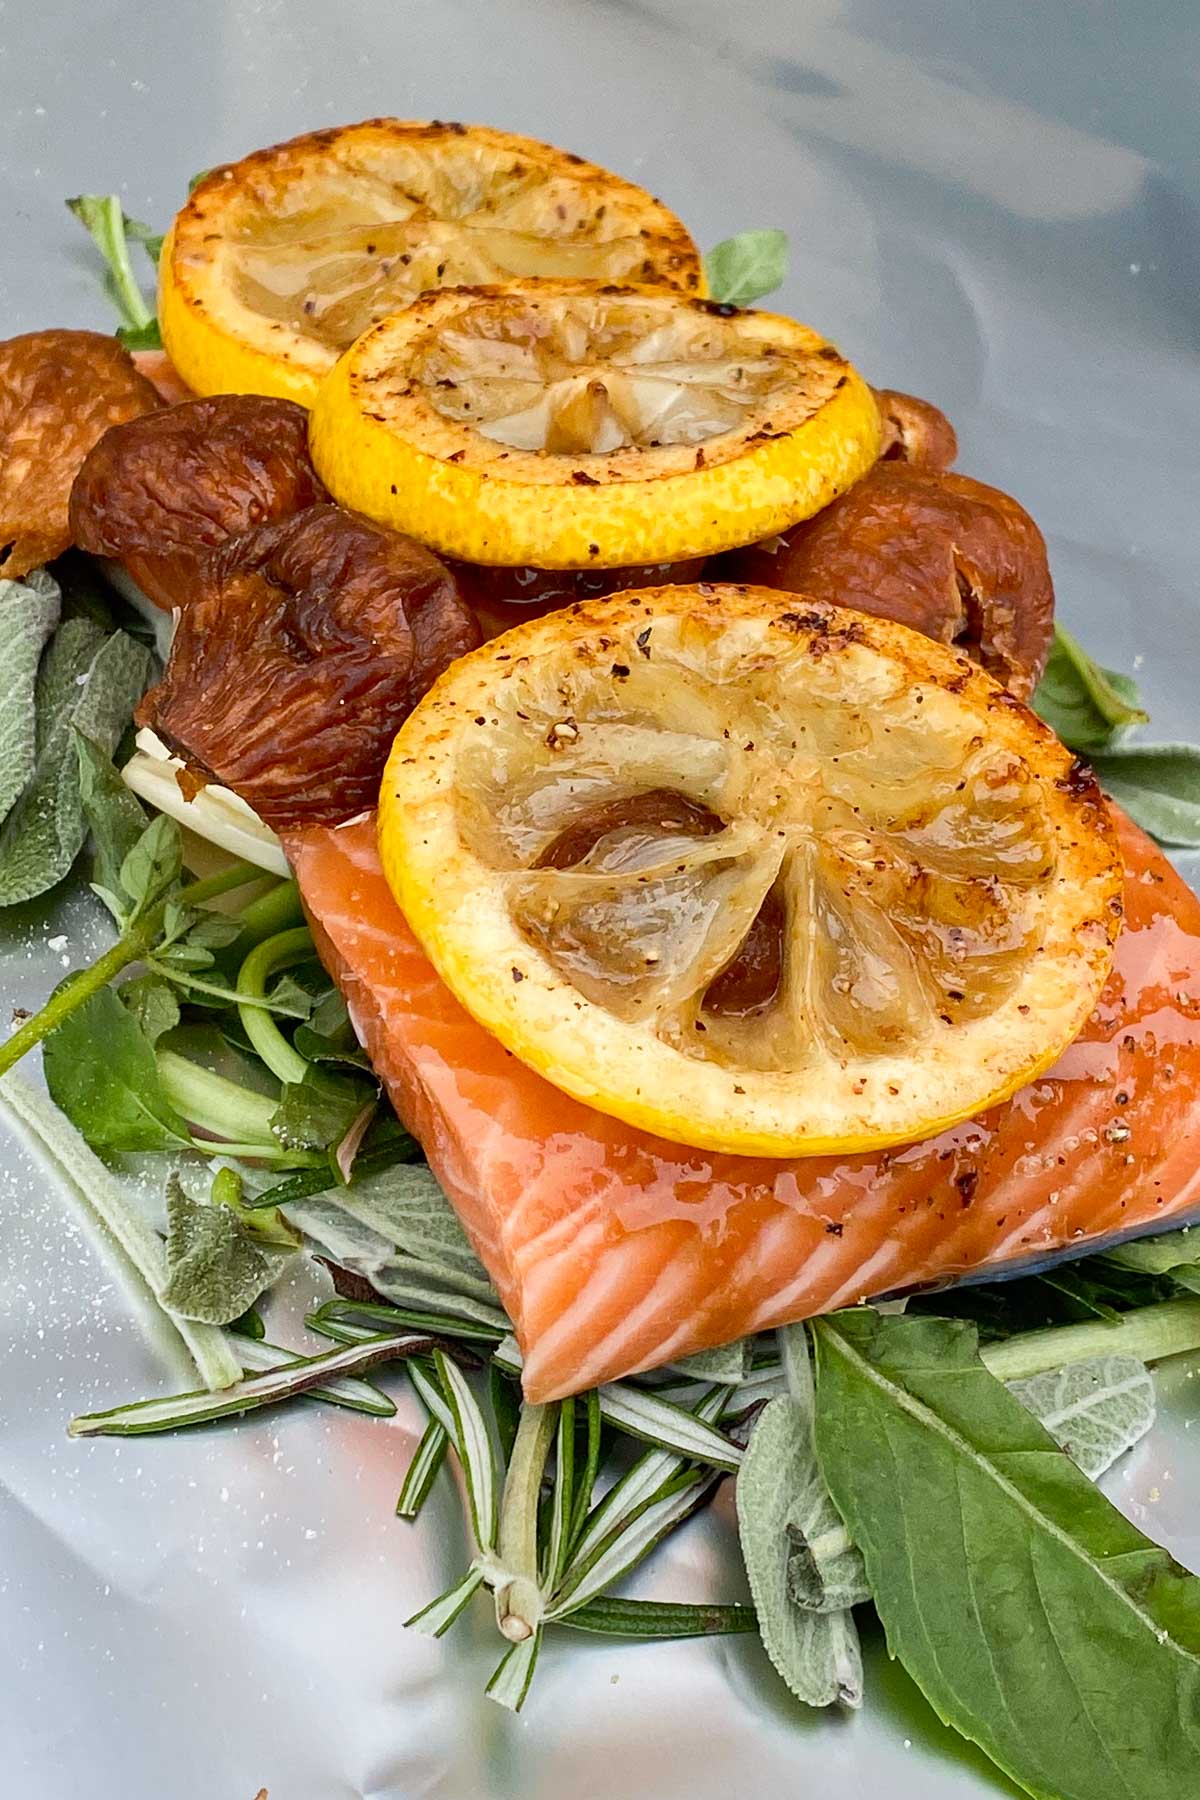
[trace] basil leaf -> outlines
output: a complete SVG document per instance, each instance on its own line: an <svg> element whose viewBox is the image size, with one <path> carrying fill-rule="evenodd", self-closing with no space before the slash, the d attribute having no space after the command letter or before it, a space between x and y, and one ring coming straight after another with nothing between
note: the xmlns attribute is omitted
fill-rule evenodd
<svg viewBox="0 0 1200 1800"><path fill-rule="evenodd" d="M857 1708L862 1698L862 1664L857 1632L851 1613L844 1608L829 1610L796 1604L790 1526L808 1526L803 1539L810 1547L828 1512L839 1532L842 1528L818 1469L809 1419L790 1395L771 1400L756 1421L737 1480L736 1495L739 1537L764 1648L776 1670L793 1693L808 1706L824 1707L836 1702Z"/></svg>
<svg viewBox="0 0 1200 1800"><path fill-rule="evenodd" d="M74 735L79 764L80 798L84 814L91 831L94 849L93 875L96 882L112 893L120 889L122 865L147 827L146 814L136 797L122 780L110 756L91 738L75 728Z"/></svg>
<svg viewBox="0 0 1200 1800"><path fill-rule="evenodd" d="M36 757L35 688L39 660L60 619L60 591L57 582L43 570L36 570L20 581L0 579L0 820L5 817L33 775Z"/></svg>
<svg viewBox="0 0 1200 1800"><path fill-rule="evenodd" d="M250 1307L273 1281L283 1263L257 1246L228 1209L191 1200L176 1176L168 1182L168 1232L166 1248L168 1276L160 1297L170 1310L192 1320L213 1325L226 1325Z"/></svg>
<svg viewBox="0 0 1200 1800"><path fill-rule="evenodd" d="M1145 831L1165 845L1190 848L1200 847L1200 746L1183 743L1123 745L1091 759L1100 784Z"/></svg>
<svg viewBox="0 0 1200 1800"><path fill-rule="evenodd" d="M168 1150L191 1144L187 1125L168 1100L157 1065L154 1049L135 1017L111 988L101 988L65 1019L43 1042L43 1069L51 1098L94 1149L102 1151Z"/></svg>
<svg viewBox="0 0 1200 1800"><path fill-rule="evenodd" d="M1105 669L1095 662L1062 625L1058 623L1044 673L1033 698L1033 708L1069 749L1086 754L1106 748L1122 730L1148 720L1148 715L1141 707L1138 687L1131 677Z"/></svg>
<svg viewBox="0 0 1200 1800"><path fill-rule="evenodd" d="M739 306L748 306L778 289L786 278L788 267L788 235L780 229L770 228L744 231L717 244L704 257L705 278L710 298L717 303Z"/></svg>
<svg viewBox="0 0 1200 1800"><path fill-rule="evenodd" d="M1151 1429L1156 1415L1154 1379L1141 1360L1122 1353L1072 1364L1009 1383L1009 1389L1036 1418L1090 1479L1096 1479Z"/></svg>
<svg viewBox="0 0 1200 1800"><path fill-rule="evenodd" d="M975 1329L958 1322L878 1313L863 1307L815 1323L818 1358L817 1441L822 1470L854 1540L860 1546L890 1647L939 1713L1033 1795L1049 1800L1087 1800L1120 1792L1123 1800L1155 1800L1193 1785L1200 1755L1200 1582L1149 1541L1106 1500L1019 1402L977 1359Z"/></svg>
<svg viewBox="0 0 1200 1800"><path fill-rule="evenodd" d="M36 758L31 778L0 828L0 906L28 900L48 890L70 870L88 829L80 797L80 776L74 733L77 729L111 754L152 673L150 652L119 631L106 638L102 630L87 618L72 618L62 625L42 660L36 684Z"/></svg>

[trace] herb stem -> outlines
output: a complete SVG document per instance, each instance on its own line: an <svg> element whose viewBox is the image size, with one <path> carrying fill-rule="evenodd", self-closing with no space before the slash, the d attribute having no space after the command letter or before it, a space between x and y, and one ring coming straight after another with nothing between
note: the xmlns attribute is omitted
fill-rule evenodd
<svg viewBox="0 0 1200 1800"><path fill-rule="evenodd" d="M293 879L279 882L266 892L247 904L238 914L243 932L238 944L246 951L281 932L304 923L304 916L297 885Z"/></svg>
<svg viewBox="0 0 1200 1800"><path fill-rule="evenodd" d="M981 1350L981 1359L992 1374L1005 1382L1023 1379L1063 1365L1115 1353L1127 1354L1148 1362L1200 1348L1200 1298L1180 1298L1137 1309L1112 1320L1093 1320L1025 1333Z"/></svg>
<svg viewBox="0 0 1200 1800"><path fill-rule="evenodd" d="M245 959L238 973L236 987L244 1002L238 1009L243 1028L263 1062L284 1083L298 1084L303 1081L310 1068L308 1061L296 1051L259 1004L265 997L267 979L278 969L304 960L313 954L313 942L307 927L301 926L274 934L258 944Z"/></svg>
<svg viewBox="0 0 1200 1800"><path fill-rule="evenodd" d="M544 1609L539 1581L538 1532L539 1497L545 1465L558 1421L558 1406L523 1404L506 1477L499 1518L498 1557L508 1579L495 1592L498 1630L512 1643L520 1643L533 1636L540 1625Z"/></svg>
<svg viewBox="0 0 1200 1800"><path fill-rule="evenodd" d="M245 1147L246 1152L277 1151L281 1148L270 1127L278 1102L232 1082L171 1050L159 1049L156 1056L159 1073L171 1105L194 1126ZM214 1144L213 1150L224 1148Z"/></svg>
<svg viewBox="0 0 1200 1800"><path fill-rule="evenodd" d="M67 201L68 207L81 221L92 236L108 264L112 296L127 326L138 328L148 325L153 317L134 274L129 254L124 215L119 196L111 194L104 196L82 196Z"/></svg>
<svg viewBox="0 0 1200 1800"><path fill-rule="evenodd" d="M162 927L166 902L162 902L126 931L93 964L81 971L0 1046L0 1075L4 1074L68 1017L130 965L146 958ZM199 904L258 879L261 872L242 862L219 874L181 888L177 902L188 906Z"/></svg>

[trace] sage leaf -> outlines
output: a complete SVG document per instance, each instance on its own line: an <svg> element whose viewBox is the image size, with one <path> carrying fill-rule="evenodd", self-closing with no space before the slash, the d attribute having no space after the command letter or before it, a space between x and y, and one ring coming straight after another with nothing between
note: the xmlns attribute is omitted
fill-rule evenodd
<svg viewBox="0 0 1200 1800"><path fill-rule="evenodd" d="M728 1385L738 1385L748 1377L750 1357L751 1340L740 1340L731 1344L695 1353L669 1366L672 1371L691 1380Z"/></svg>
<svg viewBox="0 0 1200 1800"><path fill-rule="evenodd" d="M786 232L775 228L746 230L719 243L704 256L705 277L710 299L721 304L748 306L778 289L786 278L788 267L788 241Z"/></svg>
<svg viewBox="0 0 1200 1800"><path fill-rule="evenodd" d="M373 1229L399 1251L424 1262L458 1270L486 1282L486 1273L470 1245L460 1221L432 1171L423 1163L397 1163L376 1172L358 1173L352 1185L337 1195L343 1209Z"/></svg>
<svg viewBox="0 0 1200 1800"><path fill-rule="evenodd" d="M861 1705L863 1681L861 1655L854 1619L846 1608L825 1605L826 1565L818 1562L815 1546L824 1531L842 1527L817 1466L810 1420L789 1394L770 1401L756 1421L739 1475L736 1492L739 1537L764 1647L773 1665L790 1690L808 1706ZM797 1605L796 1588L806 1592L793 1564L802 1545L812 1581L807 1591L813 1604Z"/></svg>
<svg viewBox="0 0 1200 1800"><path fill-rule="evenodd" d="M94 1149L105 1151L167 1150L190 1146L191 1136L187 1124L171 1103L163 1083L154 1048L135 1017L111 988L100 988L71 1013L44 1039L43 1066L50 1097Z"/></svg>
<svg viewBox="0 0 1200 1800"><path fill-rule="evenodd" d="M240 1316L266 1289L282 1269L282 1260L257 1245L228 1208L191 1200L176 1176L168 1182L167 1280L161 1294L162 1303L175 1313L203 1323L225 1325Z"/></svg>
<svg viewBox="0 0 1200 1800"><path fill-rule="evenodd" d="M120 631L107 637L90 619L70 618L61 626L41 661L36 686L35 764L30 779L0 827L0 906L32 899L52 887L68 872L84 841L87 825L80 797L80 778L74 731L85 733L111 755L152 673L150 652Z"/></svg>
<svg viewBox="0 0 1200 1800"><path fill-rule="evenodd" d="M1134 725L1147 722L1149 716L1142 707L1137 684L1131 677L1102 667L1092 659L1072 635L1057 623L1046 667L1033 698L1033 708L1070 750L1089 755L1108 747L1121 732Z"/></svg>
<svg viewBox="0 0 1200 1800"><path fill-rule="evenodd" d="M1135 1357L1119 1354L1075 1363L1008 1384L1010 1389L1090 1479L1095 1480L1152 1428L1156 1414L1154 1379L1143 1363Z"/></svg>
<svg viewBox="0 0 1200 1800"><path fill-rule="evenodd" d="M1183 848L1200 848L1200 746L1186 743L1140 744L1118 747L1090 759L1101 786L1145 831L1165 845Z"/></svg>
<svg viewBox="0 0 1200 1800"><path fill-rule="evenodd" d="M112 895L120 891L122 866L147 827L146 814L136 797L122 780L110 757L93 739L76 729L74 734L79 766L80 798L85 818L91 832L94 852L93 881ZM117 917L119 923L124 924L129 907L118 904Z"/></svg>
<svg viewBox="0 0 1200 1800"><path fill-rule="evenodd" d="M0 821L4 818L33 775L36 755L35 700L36 677L41 656L59 621L61 596L58 584L45 570L35 570L20 581L0 579Z"/></svg>
<svg viewBox="0 0 1200 1800"><path fill-rule="evenodd" d="M864 1554L870 1587L890 1646L943 1720L980 1745L996 1764L1034 1796L1076 1800L1119 1794L1122 1800L1152 1800L1193 1787L1200 1756L1200 1582L1149 1541L1109 1503L1014 1396L978 1361L976 1329L962 1322L917 1316L885 1316L864 1307L815 1322L818 1374L817 1440L822 1470L852 1536Z"/></svg>

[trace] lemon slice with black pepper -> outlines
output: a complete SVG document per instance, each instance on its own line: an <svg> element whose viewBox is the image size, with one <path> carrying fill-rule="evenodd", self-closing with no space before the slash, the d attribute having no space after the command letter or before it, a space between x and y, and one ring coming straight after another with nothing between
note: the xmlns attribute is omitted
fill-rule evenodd
<svg viewBox="0 0 1200 1800"><path fill-rule="evenodd" d="M963 656L892 623L762 589L700 586L649 590L539 618L455 662L400 729L380 790L380 845L390 886L432 961L460 1002L510 1050L570 1094L651 1133L711 1150L781 1156L856 1152L929 1136L1008 1097L1053 1061L1090 1015L1107 974L1121 913L1122 869L1111 820L1095 782L1035 717Z"/></svg>

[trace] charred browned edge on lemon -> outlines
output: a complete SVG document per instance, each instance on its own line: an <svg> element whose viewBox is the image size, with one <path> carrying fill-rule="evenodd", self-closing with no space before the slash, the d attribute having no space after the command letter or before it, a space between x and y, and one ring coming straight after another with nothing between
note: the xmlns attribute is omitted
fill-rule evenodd
<svg viewBox="0 0 1200 1800"><path fill-rule="evenodd" d="M964 656L896 625L808 599L766 590L703 585L639 591L584 604L518 628L462 661L443 676L396 740L380 796L380 843L385 872L399 903L436 967L468 1011L526 1063L574 1097L663 1138L719 1152L786 1157L865 1151L926 1138L1003 1101L1046 1070L1080 1031L1106 979L1122 915L1122 866L1115 828L1093 776L1028 709ZM1046 934L1018 990L972 1042L975 1085L959 1079L958 1028L889 1062L916 1080L915 1099L843 1102L853 1075L887 1058L824 1064L822 1125L808 1104L783 1128L779 1122L780 1089L773 1077L689 1062L691 1088L676 1090L671 1060L679 1051L587 1004L540 954L523 945L521 984L512 980L508 956L481 959L471 933L486 890L478 884L481 868L457 835L452 802L456 748L472 725L482 726L501 681L561 652L566 634L574 656L612 659L614 637L667 619L700 620L709 608L720 613L719 625L751 619L820 660L863 646L885 657L916 685L944 688L979 718L979 741L1020 758L1038 781L1056 854L1045 915ZM472 893L472 917L464 924L456 887L463 880Z"/></svg>
<svg viewBox="0 0 1200 1800"><path fill-rule="evenodd" d="M772 535L814 514L854 483L876 460L882 427L872 390L836 347L809 326L785 317L630 284L550 281L437 290L362 334L321 384L309 429L313 459L326 485L342 503L423 540L443 554L481 565L600 569L678 560L721 552ZM531 309L603 299L644 303L647 309L740 321L765 346L822 372L816 403L800 382L769 403L772 418L760 427L722 431L699 443L633 444L607 452L574 455L513 448L440 414L421 391L414 369L427 337L460 313L526 299Z"/></svg>
<svg viewBox="0 0 1200 1800"><path fill-rule="evenodd" d="M386 143L400 137L409 148L443 146L453 138L467 138L500 156L510 156L518 172L521 157L553 176L567 177L578 187L596 189L598 210L622 202L642 217L633 233L645 244L645 280L693 294L705 292L702 258L688 230L670 209L640 186L578 155L533 138L457 121L411 121L378 115L358 123L304 133L213 168L197 184L169 229L159 261L159 317L165 345L176 368L195 392L256 392L311 403L320 380L335 359L313 340L302 338L278 321L261 321L272 342L268 346L248 344L215 316L207 273L210 247L225 235L220 226L231 198L240 199L247 183L265 208L271 206L290 183L304 177L303 157L337 150L351 138Z"/></svg>

